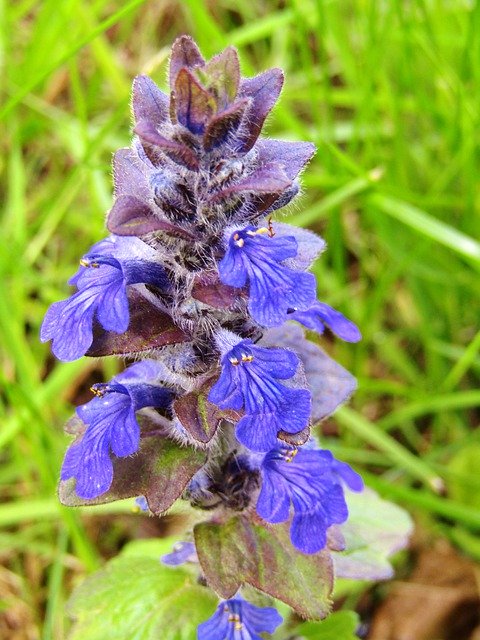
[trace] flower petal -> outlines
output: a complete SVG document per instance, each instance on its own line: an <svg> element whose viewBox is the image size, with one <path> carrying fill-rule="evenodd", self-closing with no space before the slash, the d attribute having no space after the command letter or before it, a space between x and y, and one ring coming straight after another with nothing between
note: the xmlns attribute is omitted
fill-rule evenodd
<svg viewBox="0 0 480 640"><path fill-rule="evenodd" d="M229 638L229 627L228 616L225 616L223 609L223 603L220 603L216 611L212 617L198 626L197 635L198 640L225 640Z"/></svg>
<svg viewBox="0 0 480 640"><path fill-rule="evenodd" d="M256 506L256 510L259 516L271 523L279 523L288 520L290 509L290 496L284 483L278 478L278 474L270 473L265 473L263 476L261 489Z"/></svg>
<svg viewBox="0 0 480 640"><path fill-rule="evenodd" d="M236 430L236 436L239 442L252 451L266 452L273 448L277 442L278 423L274 414L267 414L257 413L250 415L246 415L237 423Z"/></svg>
<svg viewBox="0 0 480 640"><path fill-rule="evenodd" d="M322 334L324 330L324 326L327 325L333 333L345 341L354 343L359 341L362 338L360 332L354 323L347 319L343 314L324 303L316 301L309 309L300 311L296 310L288 314L290 318L299 322L308 328Z"/></svg>
<svg viewBox="0 0 480 640"><path fill-rule="evenodd" d="M327 538L326 533L328 526L322 515L316 512L312 513L295 512L292 522L290 533L292 544L298 549L304 553L311 554L319 552L326 546Z"/></svg>

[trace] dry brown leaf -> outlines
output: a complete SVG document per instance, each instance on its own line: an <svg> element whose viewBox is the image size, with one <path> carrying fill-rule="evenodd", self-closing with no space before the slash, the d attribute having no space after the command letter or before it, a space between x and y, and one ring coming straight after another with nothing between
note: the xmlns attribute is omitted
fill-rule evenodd
<svg viewBox="0 0 480 640"><path fill-rule="evenodd" d="M480 640L480 635L472 635L472 630L479 624L480 608L479 591L475 573L477 569L473 562L461 556L445 541L440 541L420 551L415 568L408 581L394 583L387 599L376 611L367 640Z"/></svg>

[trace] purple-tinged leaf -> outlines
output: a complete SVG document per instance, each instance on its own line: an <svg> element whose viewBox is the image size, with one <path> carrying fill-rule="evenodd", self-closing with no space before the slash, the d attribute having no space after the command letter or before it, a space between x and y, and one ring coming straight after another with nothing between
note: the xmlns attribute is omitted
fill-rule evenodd
<svg viewBox="0 0 480 640"><path fill-rule="evenodd" d="M287 236L294 236L297 241L298 246L297 255L284 263L298 270L303 270L308 269L318 256L323 252L326 247L325 241L319 236L310 230L297 227L283 223L274 222L274 233L280 237Z"/></svg>
<svg viewBox="0 0 480 640"><path fill-rule="evenodd" d="M314 143L304 142L292 142L270 139L259 139L255 148L258 150L258 158L260 163L264 164L275 162L282 165L287 175L291 180L295 179L314 154L316 149Z"/></svg>
<svg viewBox="0 0 480 640"><path fill-rule="evenodd" d="M169 75L171 89L174 90L175 84L178 74L182 68L193 69L204 66L205 62L195 42L190 36L182 35L173 43L170 60Z"/></svg>
<svg viewBox="0 0 480 640"><path fill-rule="evenodd" d="M193 171L197 170L199 166L198 158L190 148L183 144L167 138L159 134L153 122L145 119L138 122L133 132L138 135L142 142L157 147L166 155L175 162Z"/></svg>
<svg viewBox="0 0 480 640"><path fill-rule="evenodd" d="M215 95L220 109L225 109L235 98L238 91L240 79L240 67L237 50L234 47L230 46L219 54L215 56L207 63L205 67L197 70L196 74L204 86Z"/></svg>
<svg viewBox="0 0 480 640"><path fill-rule="evenodd" d="M266 208L258 209L259 212L263 212L265 214L270 214L277 210L286 206L298 195L300 189L299 184L296 179L289 188L283 192L280 196L275 199L273 203Z"/></svg>
<svg viewBox="0 0 480 640"><path fill-rule="evenodd" d="M194 236L184 229L165 220L158 218L149 205L132 196L120 196L115 202L108 215L107 222L107 227L109 231L117 235L124 236L141 236L154 231L161 231L171 236L191 241L194 241Z"/></svg>
<svg viewBox="0 0 480 640"><path fill-rule="evenodd" d="M312 393L312 408L311 419L313 424L322 420L329 416L342 404L348 400L357 387L356 379L347 371L322 351L317 345L305 340L301 349L297 348L297 352L303 362L308 384Z"/></svg>
<svg viewBox="0 0 480 640"><path fill-rule="evenodd" d="M173 404L173 409L179 421L192 438L203 444L207 444L214 436L221 421L225 419L231 420L240 419L241 415L236 412L221 409L208 401L207 397L212 384L211 380L200 389L196 391L188 393L176 399Z"/></svg>
<svg viewBox="0 0 480 640"><path fill-rule="evenodd" d="M278 194L291 185L291 181L286 175L282 167L277 163L273 162L259 167L246 177L217 192L212 196L211 201L218 201L233 195L251 192L255 194Z"/></svg>
<svg viewBox="0 0 480 640"><path fill-rule="evenodd" d="M161 229L162 225L162 221L154 213L148 204L132 196L119 196L108 214L107 223L107 227L109 231L117 235L124 236L141 236L154 231Z"/></svg>
<svg viewBox="0 0 480 640"><path fill-rule="evenodd" d="M340 554L333 554L335 577L357 580L365 580L374 581L389 580L394 577L394 569L388 560L365 545L363 547L350 551L346 550Z"/></svg>
<svg viewBox="0 0 480 640"><path fill-rule="evenodd" d="M156 223L157 225L157 230L162 232L169 236L176 238L182 239L193 243L196 239L194 235L185 229L164 220L160 220Z"/></svg>
<svg viewBox="0 0 480 640"><path fill-rule="evenodd" d="M205 129L203 144L206 151L210 151L217 146L225 142L238 128L249 103L249 99L245 99L237 101L229 107L212 118Z"/></svg>
<svg viewBox="0 0 480 640"><path fill-rule="evenodd" d="M128 292L130 316L129 330L122 334L106 331L97 322L94 326L94 338L91 346L86 355L93 357L112 355L128 355L145 352L154 349L158 349L167 345L183 343L189 341L189 337L178 327L174 323L169 315L161 311L150 302L136 289L130 288Z"/></svg>
<svg viewBox="0 0 480 640"><path fill-rule="evenodd" d="M113 161L114 191L116 197L125 196L132 196L144 201L148 201L150 194L150 190L148 184L148 179L142 170L145 166L136 154L131 148L122 148L115 153Z"/></svg>
<svg viewBox="0 0 480 640"><path fill-rule="evenodd" d="M212 117L216 110L216 104L214 98L204 89L187 69L183 68L178 73L175 83L175 104L176 114L179 122L194 134L202 134L208 121Z"/></svg>
<svg viewBox="0 0 480 640"><path fill-rule="evenodd" d="M337 407L347 401L356 388L356 379L347 371L327 355L322 349L312 342L305 339L303 330L299 327L289 323L281 327L271 329L264 335L263 343L267 345L284 347L296 352L302 361L308 385L312 395L312 401L311 420L313 424L331 415Z"/></svg>
<svg viewBox="0 0 480 640"><path fill-rule="evenodd" d="M279 193L270 193L259 195L255 194L251 194L244 207L245 214L244 219L257 222L260 216L270 211L276 210L276 202L282 200L284 195L290 191L290 187L279 195ZM259 223L257 226L267 226Z"/></svg>
<svg viewBox="0 0 480 640"><path fill-rule="evenodd" d="M249 151L252 148L261 132L262 127L267 116L277 101L283 85L284 78L282 70L277 68L273 68L252 78L243 79L240 85L239 97L247 97L252 98L252 102L246 114L246 132L239 143L239 150L245 152Z"/></svg>
<svg viewBox="0 0 480 640"><path fill-rule="evenodd" d="M323 551L313 555L306 555L296 550L289 541L288 524L268 525L250 522L244 515L232 518L222 524L210 522L196 525L194 529L195 542L200 564L208 584L223 598L231 598L244 582L259 590L284 602L293 608L300 616L311 619L321 619L328 614L331 604L330 599L333 583L332 561L328 551Z"/></svg>
<svg viewBox="0 0 480 640"><path fill-rule="evenodd" d="M345 538L342 532L340 525L334 525L330 526L327 532L327 546L331 551L335 551L340 552L345 550L346 546Z"/></svg>
<svg viewBox="0 0 480 640"><path fill-rule="evenodd" d="M177 444L160 433L155 418L145 414L138 413L137 418L142 430L139 452L131 456L113 459L114 477L110 490L95 499L87 500L79 497L75 491L75 480L62 481L59 485L59 498L63 505L70 506L85 506L103 504L140 495L145 495L150 511L156 514L164 513L183 492L189 481L205 462L206 454L199 450ZM149 431L153 435L146 435Z"/></svg>
<svg viewBox="0 0 480 640"><path fill-rule="evenodd" d="M206 271L201 274L196 276L193 286L192 293L192 297L214 308L221 309L228 309L232 307L238 299L239 295L238 289L221 283L219 277L218 272L210 271Z"/></svg>
<svg viewBox="0 0 480 640"><path fill-rule="evenodd" d="M408 513L393 503L383 500L373 490L366 489L360 493L345 492L349 513L349 520L339 528L345 540L345 552L332 554L336 577L361 580L387 580L393 576L393 569L387 558L406 547L413 530L413 523Z"/></svg>
<svg viewBox="0 0 480 640"><path fill-rule="evenodd" d="M291 182L284 171L282 166L278 163L274 162L261 165L254 171L244 179L234 184L230 189L232 193L239 193L249 191L262 194L279 193L290 186Z"/></svg>
<svg viewBox="0 0 480 640"><path fill-rule="evenodd" d="M144 119L151 121L155 127L164 123L168 119L169 113L169 97L163 92L158 87L148 76L140 75L134 79L132 97L132 106L135 122Z"/></svg>

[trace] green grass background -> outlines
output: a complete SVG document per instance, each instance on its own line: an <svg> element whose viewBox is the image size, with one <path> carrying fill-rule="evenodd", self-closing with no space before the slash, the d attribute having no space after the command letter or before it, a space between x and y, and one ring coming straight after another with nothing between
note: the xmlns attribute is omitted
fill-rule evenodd
<svg viewBox="0 0 480 640"><path fill-rule="evenodd" d="M115 362L56 363L37 337L47 305L68 295L66 282L86 249L105 234L103 223L112 193L110 162L113 150L128 144L130 133L129 96L132 77L143 71L164 86L169 45L178 34L191 33L208 57L230 43L238 47L245 76L272 66L283 66L287 79L280 103L268 122L269 136L316 142L319 151L304 175L304 196L289 213L290 222L315 228L328 240L329 249L316 264L320 297L356 320L365 339L355 346L332 342L328 349L359 378L359 390L352 403L327 424L329 434L336 427L342 437L328 442L338 455L360 469L373 487L410 509L428 529L446 536L473 558L480 559L479 464L480 437L474 430L478 418L480 355L479 309L480 229L479 205L480 5L475 0L300 0L241 2L230 0L132 0L4 0L0 3L2 84L0 172L4 209L1 225L0 334L2 356L0 426L0 510L0 606L13 630L10 638L62 639L66 628L63 609L74 580L102 563L98 541L116 537L111 521L100 531L98 517L60 507L54 494L66 440L61 427L93 369L108 377L115 371ZM115 505L100 508L101 514L123 512L131 506Z"/></svg>

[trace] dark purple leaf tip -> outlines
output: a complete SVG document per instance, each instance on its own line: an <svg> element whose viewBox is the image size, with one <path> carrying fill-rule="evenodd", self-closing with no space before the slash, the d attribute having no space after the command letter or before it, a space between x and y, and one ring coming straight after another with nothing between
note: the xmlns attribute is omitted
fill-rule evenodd
<svg viewBox="0 0 480 640"><path fill-rule="evenodd" d="M177 75L174 88L176 115L179 122L193 134L202 134L208 121L216 111L217 105L214 98L196 79L187 69L182 68Z"/></svg>
<svg viewBox="0 0 480 640"><path fill-rule="evenodd" d="M279 96L283 86L284 78L283 71L277 68L273 68L252 78L243 79L240 85L239 96L251 98L251 104L246 116L246 132L239 145L240 150L245 152L251 149L255 143L260 133L266 118L275 104Z"/></svg>
<svg viewBox="0 0 480 640"><path fill-rule="evenodd" d="M182 68L190 69L192 70L205 65L205 61L200 52L199 48L191 37L186 35L182 35L173 43L170 61L170 70L169 72L171 89L174 90L178 74Z"/></svg>
<svg viewBox="0 0 480 640"><path fill-rule="evenodd" d="M228 309L232 307L238 299L238 291L233 287L224 284L220 281L218 273L215 270L203 273L195 278L192 293L192 297L214 308L221 309Z"/></svg>

